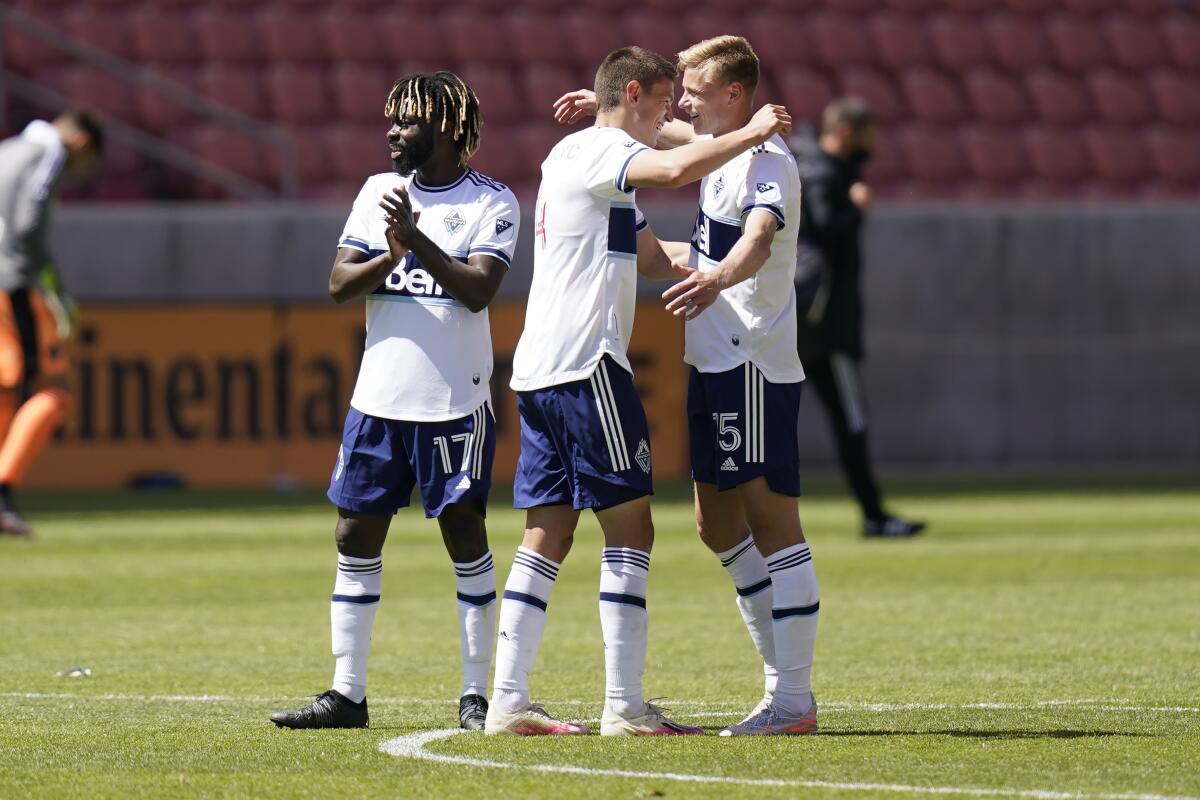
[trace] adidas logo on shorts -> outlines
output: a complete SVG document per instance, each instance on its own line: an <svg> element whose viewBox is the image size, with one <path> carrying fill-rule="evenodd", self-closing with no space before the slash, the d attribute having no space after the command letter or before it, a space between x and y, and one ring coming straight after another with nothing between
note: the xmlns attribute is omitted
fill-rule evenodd
<svg viewBox="0 0 1200 800"><path fill-rule="evenodd" d="M721 471L738 471L738 467L732 458L733 457L728 457L722 464L720 468Z"/></svg>

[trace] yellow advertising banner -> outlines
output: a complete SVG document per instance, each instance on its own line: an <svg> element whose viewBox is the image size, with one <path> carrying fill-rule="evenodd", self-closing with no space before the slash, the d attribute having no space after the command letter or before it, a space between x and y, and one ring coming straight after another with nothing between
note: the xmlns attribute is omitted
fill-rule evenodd
<svg viewBox="0 0 1200 800"><path fill-rule="evenodd" d="M325 486L333 467L347 405L357 376L364 335L362 304L344 306L246 304L158 306L90 305L84 309L71 347L74 405L66 423L33 467L23 485L40 488L115 488L158 475L175 474L191 487ZM686 373L682 362L683 326L655 303L640 303L629 353L650 426L656 478L687 476L685 415ZM508 387L513 352L523 325L524 303L496 302L490 309L495 357L493 391L498 441L493 480L510 482L515 471L519 438L514 395Z"/></svg>

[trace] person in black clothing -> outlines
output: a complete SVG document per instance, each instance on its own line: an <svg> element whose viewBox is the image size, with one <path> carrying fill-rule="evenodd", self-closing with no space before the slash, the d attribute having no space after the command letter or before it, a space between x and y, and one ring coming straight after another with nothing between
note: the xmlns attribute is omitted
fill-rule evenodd
<svg viewBox="0 0 1200 800"><path fill-rule="evenodd" d="M922 531L926 523L901 519L887 512L869 461L866 411L858 367L863 358L860 231L873 198L870 188L860 179L860 169L870 156L877 132L870 109L859 99L848 97L832 101L823 112L820 136L807 153L796 154L802 189L797 273L798 347L808 383L814 387L832 423L840 462L863 514L864 536L910 537Z"/></svg>

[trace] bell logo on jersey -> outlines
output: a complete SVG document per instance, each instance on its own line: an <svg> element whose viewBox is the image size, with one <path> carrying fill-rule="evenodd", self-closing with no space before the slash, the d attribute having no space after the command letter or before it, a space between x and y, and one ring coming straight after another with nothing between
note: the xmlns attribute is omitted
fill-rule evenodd
<svg viewBox="0 0 1200 800"><path fill-rule="evenodd" d="M411 252L407 253L401 266L388 275L383 284L372 293L376 295L407 297L413 298L419 302L423 299L440 304L452 303L457 304L456 300L448 296L444 290Z"/></svg>

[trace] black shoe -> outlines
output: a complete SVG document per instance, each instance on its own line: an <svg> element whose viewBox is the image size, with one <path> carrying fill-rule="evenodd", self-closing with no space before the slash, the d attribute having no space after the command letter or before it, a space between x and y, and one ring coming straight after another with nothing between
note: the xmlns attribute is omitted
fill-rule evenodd
<svg viewBox="0 0 1200 800"><path fill-rule="evenodd" d="M11 509L0 510L0 535L10 535L20 537L28 537L32 535L32 529L15 509Z"/></svg>
<svg viewBox="0 0 1200 800"><path fill-rule="evenodd" d="M459 711L460 727L469 731L480 731L484 730L488 707L488 703L486 699L476 694L469 694L460 698Z"/></svg>
<svg viewBox="0 0 1200 800"><path fill-rule="evenodd" d="M926 528L926 523L922 521L910 521L892 516L886 516L881 518L864 520L862 532L864 537L873 538L904 538L916 536Z"/></svg>
<svg viewBox="0 0 1200 800"><path fill-rule="evenodd" d="M366 698L360 703L354 703L338 692L331 689L317 696L313 702L297 711L272 713L270 718L277 726L298 729L337 728L368 728L368 712Z"/></svg>

